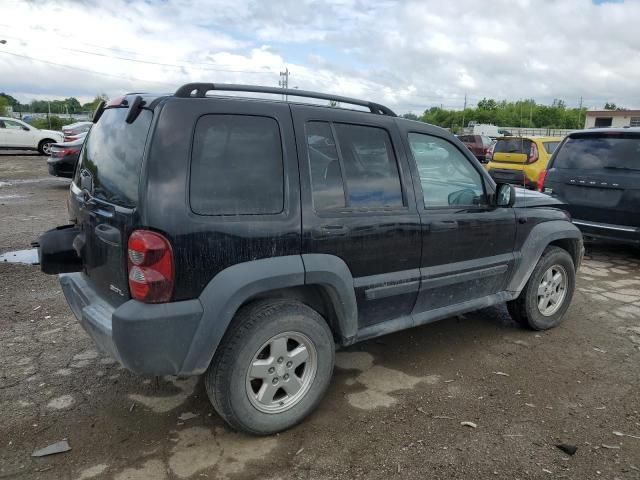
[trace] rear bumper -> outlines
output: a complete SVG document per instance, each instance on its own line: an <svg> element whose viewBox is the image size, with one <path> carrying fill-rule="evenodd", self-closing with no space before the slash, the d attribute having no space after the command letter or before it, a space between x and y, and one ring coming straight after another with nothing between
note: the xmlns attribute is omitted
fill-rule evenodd
<svg viewBox="0 0 640 480"><path fill-rule="evenodd" d="M509 183L514 185L523 186L523 185L529 188L536 188L537 183L528 178L523 170L503 168L491 168L487 171L493 179L498 183Z"/></svg>
<svg viewBox="0 0 640 480"><path fill-rule="evenodd" d="M50 157L47 161L48 171L50 175L68 178L72 178L75 168L77 158L72 159L64 158L52 158Z"/></svg>
<svg viewBox="0 0 640 480"><path fill-rule="evenodd" d="M585 237L592 237L599 240L623 243L635 245L640 245L640 228L634 227L610 224L577 219L573 219L573 223L579 227Z"/></svg>
<svg viewBox="0 0 640 480"><path fill-rule="evenodd" d="M75 316L100 349L110 355L128 369L138 374L153 375L190 375L201 372L184 371L183 365L193 341L198 326L202 318L203 310L199 300L192 300L160 304L145 304L134 300L130 300L117 307L108 302L98 294L84 274L80 273L60 274L60 282L65 297Z"/></svg>

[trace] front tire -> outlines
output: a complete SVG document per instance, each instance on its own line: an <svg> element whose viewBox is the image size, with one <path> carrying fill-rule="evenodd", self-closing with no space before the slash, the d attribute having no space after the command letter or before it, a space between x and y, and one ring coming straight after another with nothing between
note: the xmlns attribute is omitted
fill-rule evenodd
<svg viewBox="0 0 640 480"><path fill-rule="evenodd" d="M519 297L507 303L507 308L512 318L523 326L536 330L544 330L552 328L560 324L571 302L574 293L576 272L572 257L567 251L558 247L552 246L545 250Z"/></svg>
<svg viewBox="0 0 640 480"><path fill-rule="evenodd" d="M257 435L268 435L287 429L298 423L313 411L323 396L331 380L335 358L335 347L332 334L325 320L314 310L300 302L287 300L267 300L253 303L241 308L220 345L205 376L205 387L211 403L219 414L232 428Z"/></svg>
<svg viewBox="0 0 640 480"><path fill-rule="evenodd" d="M50 139L45 139L41 141L40 142L38 146L38 150L40 154L49 156L51 152L51 146L56 143L54 140Z"/></svg>

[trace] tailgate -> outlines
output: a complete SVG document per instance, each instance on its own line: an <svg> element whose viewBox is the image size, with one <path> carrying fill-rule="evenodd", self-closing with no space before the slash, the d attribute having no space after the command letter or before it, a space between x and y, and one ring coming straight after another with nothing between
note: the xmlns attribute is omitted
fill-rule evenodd
<svg viewBox="0 0 640 480"><path fill-rule="evenodd" d="M526 163L531 149L531 140L513 137L515 138L502 138L497 141L493 151L492 161L497 162L522 164Z"/></svg>
<svg viewBox="0 0 640 480"><path fill-rule="evenodd" d="M583 133L573 135L565 141L556 153L545 183L545 190L550 188L554 194L568 203L568 209L575 219L617 225L640 227L640 134L619 134L612 133Z"/></svg>
<svg viewBox="0 0 640 480"><path fill-rule="evenodd" d="M139 222L138 209L138 187L143 156L152 118L152 112L144 109L133 123L125 123L128 108L107 108L102 116L90 131L82 151L71 189L70 211L81 231L78 243L85 274L97 290L117 306L129 299L127 259L127 244L130 233Z"/></svg>

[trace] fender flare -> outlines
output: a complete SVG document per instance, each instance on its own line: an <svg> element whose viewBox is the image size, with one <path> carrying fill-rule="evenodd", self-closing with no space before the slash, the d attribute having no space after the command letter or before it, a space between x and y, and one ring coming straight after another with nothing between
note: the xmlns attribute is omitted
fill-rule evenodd
<svg viewBox="0 0 640 480"><path fill-rule="evenodd" d="M530 232L527 239L522 246L520 252L516 254L516 263L514 271L506 290L519 294L523 289L547 246L551 243L558 240L570 240L577 243L576 248L576 255L573 259L577 270L582 254L582 234L578 228L571 222L563 220L553 220L537 224Z"/></svg>
<svg viewBox="0 0 640 480"><path fill-rule="evenodd" d="M357 309L352 277L346 264L340 258L330 255L291 255L256 260L233 265L218 273L205 287L199 298L203 311L200 323L196 330L181 370L190 374L201 374L207 369L220 343L238 309L249 299L261 293L273 290L310 284L316 284L323 287L331 299L338 321L339 335L345 339L354 337L357 329Z"/></svg>

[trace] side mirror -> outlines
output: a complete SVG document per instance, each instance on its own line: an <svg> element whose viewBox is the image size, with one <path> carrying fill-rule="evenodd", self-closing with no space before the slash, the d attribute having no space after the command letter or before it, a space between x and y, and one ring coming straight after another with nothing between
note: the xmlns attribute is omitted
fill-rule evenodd
<svg viewBox="0 0 640 480"><path fill-rule="evenodd" d="M505 183L499 183L496 187L496 207L511 207L514 205L516 197L516 193L515 189L512 185Z"/></svg>
<svg viewBox="0 0 640 480"><path fill-rule="evenodd" d="M24 126L21 128L25 131L30 131L30 129L28 127Z"/></svg>

